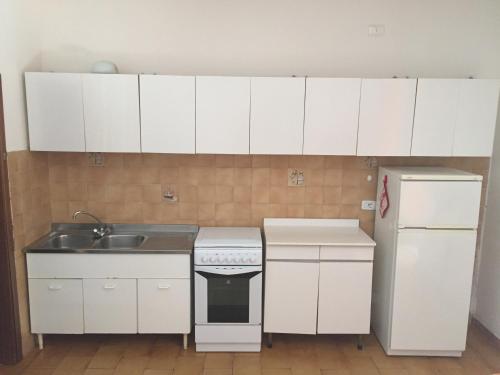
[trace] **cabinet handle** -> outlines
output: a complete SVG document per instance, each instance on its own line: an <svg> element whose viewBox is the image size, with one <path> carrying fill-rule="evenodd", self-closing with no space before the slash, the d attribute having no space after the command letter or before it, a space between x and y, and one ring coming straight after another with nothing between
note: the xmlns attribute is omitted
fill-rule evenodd
<svg viewBox="0 0 500 375"><path fill-rule="evenodd" d="M60 290L62 289L62 285L49 285L48 288L50 291L55 291Z"/></svg>
<svg viewBox="0 0 500 375"><path fill-rule="evenodd" d="M170 287L170 285L164 284L158 284L158 289L169 289Z"/></svg>
<svg viewBox="0 0 500 375"><path fill-rule="evenodd" d="M105 284L103 288L107 290L111 290L116 288L117 285L115 284Z"/></svg>

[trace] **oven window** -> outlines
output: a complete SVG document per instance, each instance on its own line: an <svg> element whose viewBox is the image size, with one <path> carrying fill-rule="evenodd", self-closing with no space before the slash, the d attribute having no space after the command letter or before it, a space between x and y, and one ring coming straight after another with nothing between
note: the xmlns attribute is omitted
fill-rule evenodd
<svg viewBox="0 0 500 375"><path fill-rule="evenodd" d="M207 280L207 323L249 323L250 289L250 279L258 273L255 272L239 275L223 275L203 273Z"/></svg>

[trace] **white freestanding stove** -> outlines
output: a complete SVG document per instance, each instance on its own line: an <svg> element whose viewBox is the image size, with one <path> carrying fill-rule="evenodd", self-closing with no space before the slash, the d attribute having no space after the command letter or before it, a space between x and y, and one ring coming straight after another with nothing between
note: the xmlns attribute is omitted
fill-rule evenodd
<svg viewBox="0 0 500 375"><path fill-rule="evenodd" d="M240 352L247 351L258 352L261 348L262 269L262 241L260 228L201 227L195 241L194 258L195 284L195 339L197 351L235 351Z"/></svg>

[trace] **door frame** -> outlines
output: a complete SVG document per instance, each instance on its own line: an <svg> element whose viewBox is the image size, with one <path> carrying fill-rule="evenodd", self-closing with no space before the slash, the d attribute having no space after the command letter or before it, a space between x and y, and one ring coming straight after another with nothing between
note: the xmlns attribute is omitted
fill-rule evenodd
<svg viewBox="0 0 500 375"><path fill-rule="evenodd" d="M22 359L22 348L17 291L16 272L14 254L14 244L13 237L8 174L6 145L5 134L5 125L3 113L3 102L1 76L0 77L0 363L5 364L14 364L18 362Z"/></svg>

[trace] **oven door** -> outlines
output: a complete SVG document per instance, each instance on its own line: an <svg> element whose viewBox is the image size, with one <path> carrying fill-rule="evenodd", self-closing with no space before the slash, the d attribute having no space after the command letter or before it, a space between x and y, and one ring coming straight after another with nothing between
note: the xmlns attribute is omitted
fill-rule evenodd
<svg viewBox="0 0 500 375"><path fill-rule="evenodd" d="M231 267L219 266L195 266L195 324L220 324L224 323L239 324L261 324L262 287L262 268L258 266Z"/></svg>

